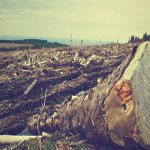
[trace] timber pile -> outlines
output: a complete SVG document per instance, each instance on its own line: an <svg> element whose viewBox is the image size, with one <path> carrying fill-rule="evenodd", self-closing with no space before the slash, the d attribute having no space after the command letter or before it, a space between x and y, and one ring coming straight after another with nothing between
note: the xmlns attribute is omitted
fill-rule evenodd
<svg viewBox="0 0 150 150"><path fill-rule="evenodd" d="M125 44L123 45L115 45L110 45L98 46L90 47L86 47L80 48L76 47L68 48L70 47L49 49L33 50L24 51L2 52L0 54L0 134L16 134L22 131L26 126L28 118L33 115L41 113L41 111L46 111L46 116L50 116L56 109L55 104L58 104L65 100L69 101L71 96L79 93L82 91L86 91L96 86L100 82L101 82L119 66L122 62L131 52L134 46L134 45Z"/></svg>

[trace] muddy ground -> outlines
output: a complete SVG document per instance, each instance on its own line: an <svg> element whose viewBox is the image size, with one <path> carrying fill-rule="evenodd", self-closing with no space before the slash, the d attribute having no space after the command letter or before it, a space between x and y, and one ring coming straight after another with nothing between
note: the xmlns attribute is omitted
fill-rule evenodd
<svg viewBox="0 0 150 150"><path fill-rule="evenodd" d="M10 134L14 135L19 133L25 129L29 117L42 111L46 111L47 115L51 115L57 107L54 107L57 105L59 108L59 104L65 101L69 101L72 96L84 91L85 92L99 83L100 84L104 78L106 78L128 55L132 49L136 45L128 44L113 44L109 45L96 46L84 47L72 47L41 49L28 50L8 52L0 52L0 134Z"/></svg>

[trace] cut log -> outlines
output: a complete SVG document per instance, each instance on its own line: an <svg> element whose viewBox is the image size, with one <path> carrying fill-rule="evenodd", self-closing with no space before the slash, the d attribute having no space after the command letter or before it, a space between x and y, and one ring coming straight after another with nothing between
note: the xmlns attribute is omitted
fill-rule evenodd
<svg viewBox="0 0 150 150"><path fill-rule="evenodd" d="M63 132L70 132L75 133L77 132L88 137L97 139L102 138L106 140L110 139L115 143L122 146L127 146L132 147L134 144L145 148L150 150L150 113L149 109L150 103L150 95L148 91L150 91L150 81L149 77L150 63L150 42L145 42L138 47L137 52L133 48L133 51L128 57L111 75L95 88L91 89L88 93L84 95L78 96L67 103L63 103L60 107L57 112L50 116L46 119L41 117L40 124L42 129L46 129L50 131L53 131L57 129ZM28 123L30 130L36 127L35 126L37 118L33 117Z"/></svg>
<svg viewBox="0 0 150 150"><path fill-rule="evenodd" d="M43 137L41 136L19 136L5 135L1 135L0 138L0 143L3 144L14 143L18 143L24 141L29 141L33 139L40 139Z"/></svg>
<svg viewBox="0 0 150 150"><path fill-rule="evenodd" d="M150 42L146 42L142 44L141 44L137 50L137 52L135 56L130 63L130 64L126 69L121 78L114 86L110 94L105 101L105 120L108 125L110 137L116 143L121 145L124 144L125 140L126 137L134 139L135 142L141 145L146 149L150 149L150 113L149 109L150 103L150 80L149 76L150 66ZM116 104L113 103L118 103Z"/></svg>

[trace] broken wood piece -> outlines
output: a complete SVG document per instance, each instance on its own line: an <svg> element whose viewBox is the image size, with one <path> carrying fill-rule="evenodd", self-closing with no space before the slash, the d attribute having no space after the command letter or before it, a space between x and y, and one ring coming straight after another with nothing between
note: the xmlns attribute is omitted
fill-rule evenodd
<svg viewBox="0 0 150 150"><path fill-rule="evenodd" d="M20 136L6 135L0 135L0 142L1 144L14 143L18 143L24 141L28 141L34 139L40 139L43 137L41 136Z"/></svg>
<svg viewBox="0 0 150 150"><path fill-rule="evenodd" d="M41 61L37 63L38 65L43 64L47 62L47 60L43 60L45 61Z"/></svg>
<svg viewBox="0 0 150 150"><path fill-rule="evenodd" d="M37 79L36 79L31 83L33 84L30 84L26 90L25 89L24 95L27 95L31 90L37 82Z"/></svg>

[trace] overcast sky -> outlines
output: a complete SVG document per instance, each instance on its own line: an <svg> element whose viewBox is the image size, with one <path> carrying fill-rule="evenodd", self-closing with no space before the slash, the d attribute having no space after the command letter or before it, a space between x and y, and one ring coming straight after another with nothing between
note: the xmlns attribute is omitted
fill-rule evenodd
<svg viewBox="0 0 150 150"><path fill-rule="evenodd" d="M118 39L121 41L127 41L131 34L142 36L142 34L146 32L150 33L150 0L0 0L0 35L7 36L16 36L31 37L64 38L68 38L72 34L73 38L82 39L86 39L108 41L114 41Z"/></svg>

